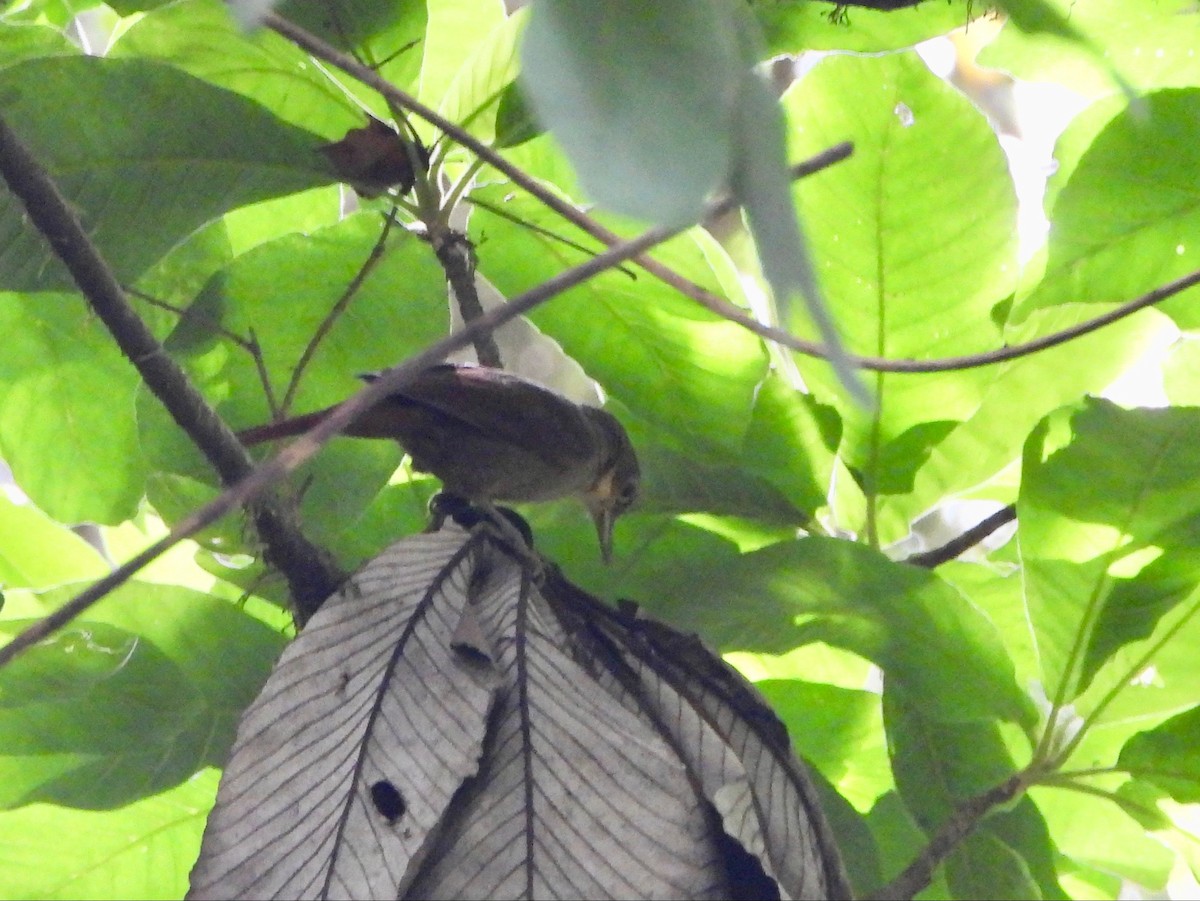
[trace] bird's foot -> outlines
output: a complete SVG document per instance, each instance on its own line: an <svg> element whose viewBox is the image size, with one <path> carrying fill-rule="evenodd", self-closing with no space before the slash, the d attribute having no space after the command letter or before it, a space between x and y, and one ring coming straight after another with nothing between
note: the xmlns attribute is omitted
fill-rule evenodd
<svg viewBox="0 0 1200 901"><path fill-rule="evenodd" d="M470 531L486 529L501 546L528 568L536 580L545 569L541 556L533 549L533 535L528 523L512 509L485 502L473 503L457 495L440 491L430 502L431 523L428 531L437 531L450 518L461 527Z"/></svg>

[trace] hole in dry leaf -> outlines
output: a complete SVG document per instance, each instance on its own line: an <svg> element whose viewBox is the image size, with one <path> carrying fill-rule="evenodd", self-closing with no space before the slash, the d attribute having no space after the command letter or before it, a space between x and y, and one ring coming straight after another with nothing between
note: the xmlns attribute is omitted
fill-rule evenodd
<svg viewBox="0 0 1200 901"><path fill-rule="evenodd" d="M397 788L390 782L386 780L381 780L374 783L370 790L373 803L376 809L387 821L389 825L393 824L406 812L406 805L403 797Z"/></svg>

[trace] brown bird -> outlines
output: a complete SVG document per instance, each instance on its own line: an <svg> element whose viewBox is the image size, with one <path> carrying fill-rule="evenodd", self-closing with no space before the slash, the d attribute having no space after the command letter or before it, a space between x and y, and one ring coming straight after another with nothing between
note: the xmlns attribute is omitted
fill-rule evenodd
<svg viewBox="0 0 1200 901"><path fill-rule="evenodd" d="M549 501L569 496L579 496L594 520L605 562L611 558L613 524L638 496L640 472L635 450L619 421L604 410L579 404L533 382L500 370L478 366L443 364L426 369L400 391L390 396L345 427L344 435L397 440L411 456L414 468L441 478L446 490L476 503ZM239 432L243 444L250 445L305 432L330 413L333 407Z"/></svg>

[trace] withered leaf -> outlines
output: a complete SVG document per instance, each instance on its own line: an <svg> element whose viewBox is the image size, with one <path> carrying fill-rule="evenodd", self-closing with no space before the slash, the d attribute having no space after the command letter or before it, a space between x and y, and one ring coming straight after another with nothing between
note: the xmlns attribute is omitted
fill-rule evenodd
<svg viewBox="0 0 1200 901"><path fill-rule="evenodd" d="M284 654L261 694L244 716L192 878L191 897L268 898L612 898L849 897L840 858L803 766L790 752L785 732L750 685L693 637L611 609L569 583L551 566L537 579L485 532L447 524L441 531L402 540L372 561L323 607Z"/></svg>
<svg viewBox="0 0 1200 901"><path fill-rule="evenodd" d="M378 196L394 186L398 188L401 195L407 194L414 186L415 180L411 159L404 138L389 125L370 116L366 127L349 130L341 140L318 148L330 163L339 179L349 184L363 197L370 198ZM417 140L415 147L416 155L424 166L429 166L429 151Z"/></svg>

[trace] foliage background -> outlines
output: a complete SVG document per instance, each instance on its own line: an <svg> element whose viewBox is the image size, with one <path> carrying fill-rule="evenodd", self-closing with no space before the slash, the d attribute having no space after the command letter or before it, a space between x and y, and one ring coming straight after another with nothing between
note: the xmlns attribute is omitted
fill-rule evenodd
<svg viewBox="0 0 1200 901"><path fill-rule="evenodd" d="M646 275L613 270L538 309L531 321L600 383L637 444L645 469L645 502L619 524L617 565L601 567L584 516L568 504L526 511L542 549L597 595L628 598L731 655L776 706L800 751L830 784L829 805L856 887L867 892L895 876L962 803L1019 773L1024 792L959 843L922 897L1115 897L1123 879L1156 889L1198 870L1196 801L1200 799L1200 592L1200 459L1194 292L1059 347L992 366L930 374L866 373L872 408L854 402L824 362L783 355ZM976 353L1059 331L1200 267L1200 14L1187 0L1009 4L1013 15L1068 9L1073 39L1006 26L980 59L1024 80L1064 84L1090 102L1059 139L1045 203L1052 225L1047 247L1027 264L1017 256L1015 192L1004 155L986 116L906 48L966 23L969 4L937 1L890 13L781 2L750 4L772 53L838 49L783 95L791 160L852 139L852 159L793 187L820 282L851 352L917 360ZM123 0L91 9L112 41L87 53L65 35L83 6L52 0L9 3L0 22L0 111L63 188L121 280L159 302L138 309L230 424L244 428L269 417L262 371L280 397L302 352L379 240L383 199L346 214L345 192L316 148L388 111L379 99L266 30L243 34L215 0ZM72 626L0 672L0 897L165 897L182 895L233 728L289 634L284 585L263 570L255 537L233 516L155 564ZM10 636L216 493L216 479L122 358L16 200L0 195L0 453L26 496L0 500L1 630ZM381 61L380 74L490 142L504 136L496 101L516 76L524 16L483 0L433 0L390 5L346 1L336 30L300 3L282 10ZM447 330L445 275L417 235L395 228L381 257L296 382L293 411L333 404L354 390L353 374L392 365ZM422 523L432 484L403 470L398 448L337 440L297 478L306 532L349 569ZM480 205L469 219L483 277L511 297L585 255ZM1017 505L1016 537L929 570L903 563L914 522L967 500ZM682 274L743 306L758 295L750 246L737 227L723 244L694 229L654 253ZM597 245L484 167L470 196L592 248ZM506 149L507 158L570 198L585 199L555 139L545 135ZM1151 409L1096 397L1149 349L1169 347L1151 360L1164 402ZM105 555L79 537L79 523L98 523ZM649 104L636 83L620 85L619 104ZM795 306L784 325L811 337L807 314ZM468 155L451 147L445 171L462 174ZM1136 103L1114 86L1114 72L1138 90ZM636 225L596 214L623 235Z"/></svg>

